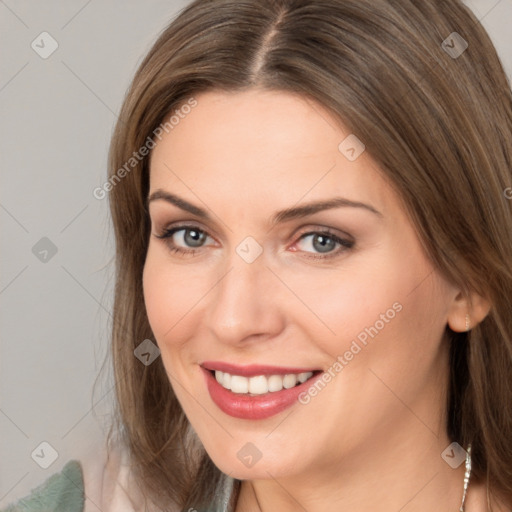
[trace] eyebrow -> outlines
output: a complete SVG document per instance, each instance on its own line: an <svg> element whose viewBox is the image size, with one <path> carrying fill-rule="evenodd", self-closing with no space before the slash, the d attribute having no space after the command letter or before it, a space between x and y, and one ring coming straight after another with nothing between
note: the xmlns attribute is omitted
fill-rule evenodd
<svg viewBox="0 0 512 512"><path fill-rule="evenodd" d="M383 214L370 205L362 202L354 201L341 197L335 197L330 199L311 202L300 206L288 208L279 211L274 214L271 219L271 225L281 223L313 214L320 211L342 207L351 207L364 209L373 213L383 219ZM210 214L204 209L192 204L180 197L160 189L158 189L148 196L146 205L155 200L163 200L176 206L200 218L208 220L212 220Z"/></svg>

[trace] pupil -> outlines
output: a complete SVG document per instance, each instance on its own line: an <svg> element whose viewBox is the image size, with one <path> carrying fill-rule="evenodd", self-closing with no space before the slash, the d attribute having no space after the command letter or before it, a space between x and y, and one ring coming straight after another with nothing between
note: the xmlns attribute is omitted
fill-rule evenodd
<svg viewBox="0 0 512 512"><path fill-rule="evenodd" d="M196 246L200 246L205 234L197 230L188 230L185 235L185 240L187 244L187 245Z"/></svg>
<svg viewBox="0 0 512 512"><path fill-rule="evenodd" d="M317 235L313 240L313 245L317 251L321 252L330 252L328 251L334 248L334 244L335 242L330 237L323 235ZM315 243L318 239L321 242L318 245Z"/></svg>

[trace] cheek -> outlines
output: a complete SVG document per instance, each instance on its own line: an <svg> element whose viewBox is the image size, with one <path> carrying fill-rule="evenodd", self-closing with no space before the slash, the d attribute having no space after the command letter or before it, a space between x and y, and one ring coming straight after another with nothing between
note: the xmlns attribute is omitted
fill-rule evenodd
<svg viewBox="0 0 512 512"><path fill-rule="evenodd" d="M193 316L194 307L207 290L207 285L197 272L188 271L186 266L171 264L161 249L155 250L149 248L143 273L143 287L145 304L149 322L157 342L162 352L179 347L182 339L186 339L187 326Z"/></svg>
<svg viewBox="0 0 512 512"><path fill-rule="evenodd" d="M371 258L356 257L352 260L348 259L340 264L339 270L323 269L311 269L286 275L283 280L288 283L300 301L290 295L290 311L295 310L295 319L302 318L301 323L315 328L318 334L317 340L333 340L333 348L342 340L352 339L376 322L381 325L381 314L394 319L399 308L408 284L403 281L408 279L393 259L381 251L375 251ZM292 302L296 305L291 308Z"/></svg>
<svg viewBox="0 0 512 512"><path fill-rule="evenodd" d="M417 266L389 266L381 279L354 292L351 302L344 298L348 316L346 327L336 355L342 355L346 363L346 377L350 376L348 387L357 394L361 403L369 407L388 404L387 398L393 400L392 396L387 396L390 388L406 402L413 401L434 378L441 382L446 362L446 347L443 343L443 333L445 328L446 300L446 289L441 278L425 260L417 259ZM369 394L361 395L359 389L367 389ZM381 397L374 402L372 397ZM357 303L365 305L359 308ZM382 409L383 417L386 410Z"/></svg>
<svg viewBox="0 0 512 512"><path fill-rule="evenodd" d="M417 359L430 351L430 358L439 343L444 328L443 317L446 306L443 299L443 288L438 277L426 259L408 246L408 258L396 251L389 248L374 252L371 258L355 261L351 268L345 267L338 273L316 271L314 278L303 275L293 278L291 273L288 281L296 294L308 306L309 312L297 301L291 311L296 310L295 318L313 338L330 359L346 354L348 359L359 359L362 368L375 360L385 361L393 367L402 366L411 357Z"/></svg>

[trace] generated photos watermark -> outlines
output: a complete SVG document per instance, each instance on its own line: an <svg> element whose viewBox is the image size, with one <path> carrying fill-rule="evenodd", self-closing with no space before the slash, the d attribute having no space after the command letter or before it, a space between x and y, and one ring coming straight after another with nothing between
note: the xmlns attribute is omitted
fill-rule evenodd
<svg viewBox="0 0 512 512"><path fill-rule="evenodd" d="M184 119L198 103L196 99L191 97L164 122L166 123L162 123L151 133L154 137L148 136L144 144L138 150L133 152L132 156L101 186L93 189L93 195L96 199L100 200L104 199L111 190L144 159L156 145L155 137L162 141L163 132L168 133L178 125L182 119Z"/></svg>
<svg viewBox="0 0 512 512"><path fill-rule="evenodd" d="M399 302L395 302L385 313L381 313L379 319L375 321L373 325L364 328L351 343L349 348L343 354L338 356L333 364L323 373L321 378L317 379L307 390L302 392L298 397L298 401L302 404L306 405L334 379L354 358L358 354L368 345L369 337L373 340L385 327L389 323L395 318L398 313L402 311L403 307Z"/></svg>

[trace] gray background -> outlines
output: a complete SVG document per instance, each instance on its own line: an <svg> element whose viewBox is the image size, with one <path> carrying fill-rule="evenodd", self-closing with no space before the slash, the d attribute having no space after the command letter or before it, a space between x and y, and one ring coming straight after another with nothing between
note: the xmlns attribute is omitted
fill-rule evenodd
<svg viewBox="0 0 512 512"><path fill-rule="evenodd" d="M122 99L138 64L162 29L187 2L174 0L142 2L114 0L46 1L0 0L0 27L1 41L0 100L1 116L0 151L2 179L0 198L0 218L2 230L2 253L0 283L1 358L0 363L0 507L20 497L60 469L69 459L85 457L95 442L101 440L108 425L113 383L110 371L106 371L92 388L108 349L113 279L113 240L108 217L107 200L93 198L93 190L105 182L108 144ZM510 78L512 74L512 0L473 0L467 2L490 33ZM30 45L45 30L58 42L58 50L43 60ZM59 455L46 470L37 463L51 462L51 451L41 443L48 442ZM45 236L57 252L53 253Z"/></svg>

